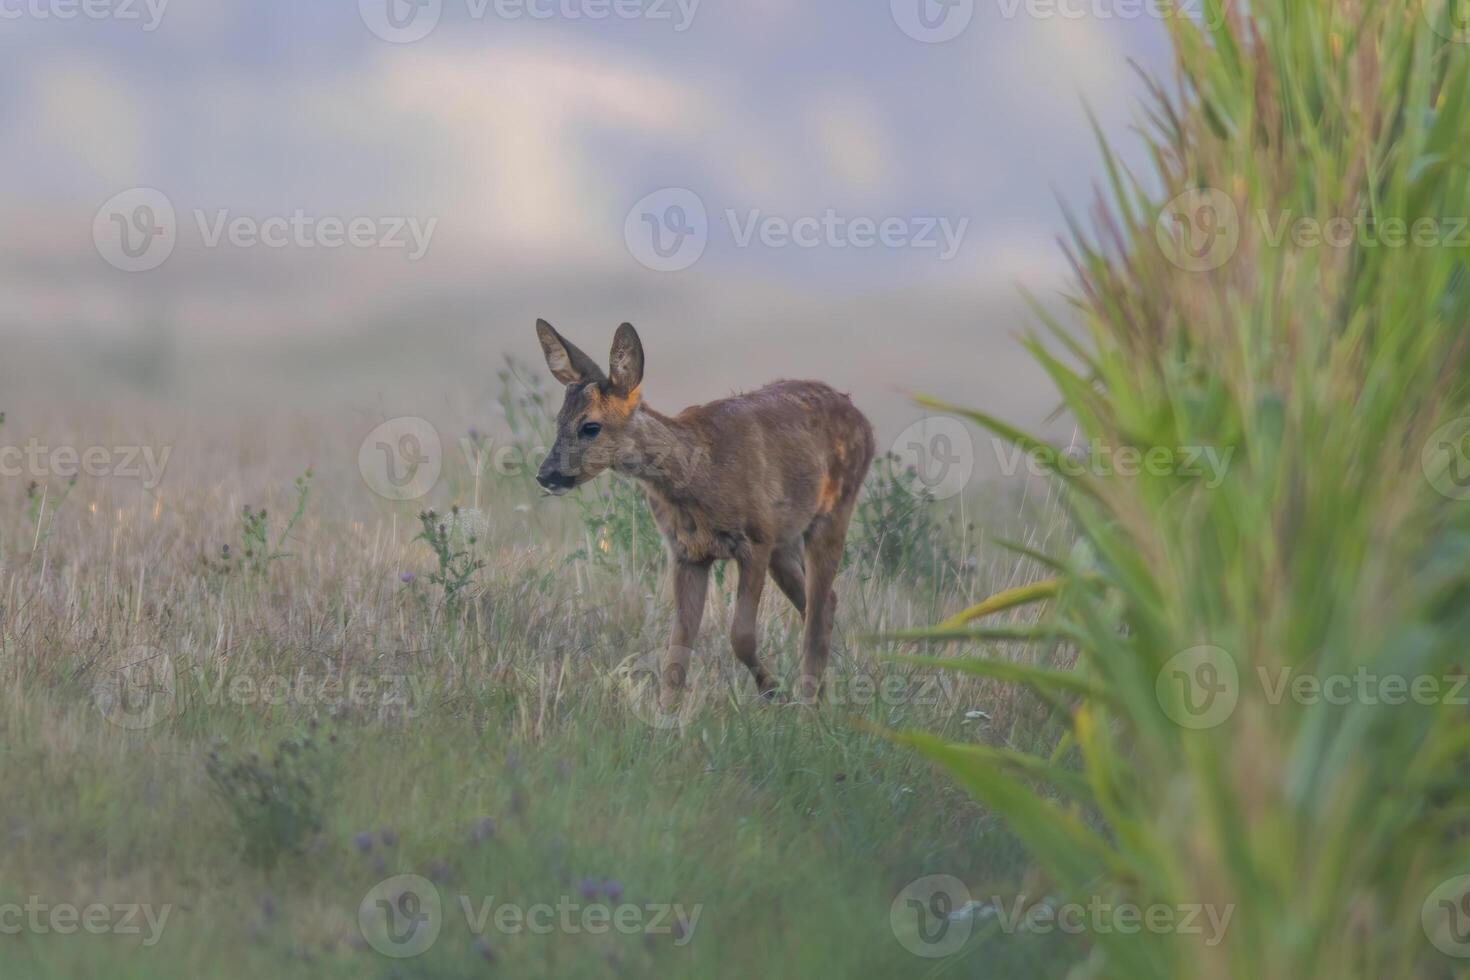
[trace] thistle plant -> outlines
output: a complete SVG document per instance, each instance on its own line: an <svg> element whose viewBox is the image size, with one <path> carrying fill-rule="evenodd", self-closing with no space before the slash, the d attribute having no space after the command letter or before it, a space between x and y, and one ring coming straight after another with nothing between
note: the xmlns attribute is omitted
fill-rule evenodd
<svg viewBox="0 0 1470 980"><path fill-rule="evenodd" d="M478 539L472 534L465 539L463 548L458 545L453 525L460 514L457 505L452 508L451 522L441 521L435 510L427 510L419 514L421 530L414 540L422 540L434 551L439 567L427 576L430 582L440 587L447 607L456 609L462 593L471 583L475 574L485 566L485 561L474 556L472 550Z"/></svg>
<svg viewBox="0 0 1470 980"><path fill-rule="evenodd" d="M231 567L239 567L253 575L264 574L273 562L292 556L284 549L287 540L304 514L308 502L313 471L309 469L294 481L293 487L296 497L295 508L273 542L270 530L270 518L266 508L254 509L248 504L243 507L240 516L240 550L233 554L228 544L222 546L218 563L212 567L227 573Z"/></svg>

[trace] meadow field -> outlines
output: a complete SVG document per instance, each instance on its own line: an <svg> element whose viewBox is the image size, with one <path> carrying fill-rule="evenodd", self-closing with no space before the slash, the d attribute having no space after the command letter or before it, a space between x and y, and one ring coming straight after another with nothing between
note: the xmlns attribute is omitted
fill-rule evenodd
<svg viewBox="0 0 1470 980"><path fill-rule="evenodd" d="M714 583L691 694L677 718L658 714L655 657L668 642L670 607L663 554L632 484L608 476L576 498L545 499L520 459L533 458L548 392L527 371L525 385L506 372L504 412L443 430L443 473L423 499L389 501L373 453L359 466L365 428L216 431L183 424L143 433L96 417L67 426L9 411L3 432L16 446L106 448L115 474L24 481L5 499L0 785L0 904L37 905L40 927L0 936L5 977L400 976L896 975L925 965L895 934L890 907L908 882L939 871L1014 897L1028 873L1015 838L926 761L881 734L911 726L984 743L1055 739L1045 704L994 684L897 664L884 632L925 625L996 589L1028 583L1046 570L989 542L995 536L1060 547L1063 521L1042 483L969 499L934 502L913 475L885 460L875 471L839 584L839 638L823 709L759 702L727 639L733 580ZM374 888L416 874L442 902L433 945L409 959L386 955L367 941L358 911ZM1024 935L1001 936L972 953L988 969L1059 970L1078 950ZM795 669L800 619L774 588L763 600L761 650L784 678ZM136 907L137 932L94 934L50 910L63 904ZM495 912L572 903L545 933Z"/></svg>
<svg viewBox="0 0 1470 980"><path fill-rule="evenodd" d="M1068 442L1018 427L983 389L961 402L915 397L946 437L885 439L862 491L837 584L837 635L822 702L762 700L730 653L733 580L716 571L688 688L676 710L661 710L654 689L673 614L665 555L635 484L610 475L554 500L534 484L560 394L535 367L506 360L480 410L455 413L445 392L414 414L192 413L162 404L0 403L0 977L938 976L1277 980L1465 977L1470 956L1470 717L1464 642L1470 624L1470 36L1463 3L1356 0L1205 1L1191 16L1165 17L1174 72L1139 80L1142 172L1098 125L1102 188L1085 213L1065 204L1066 307L1037 296L1018 342L1045 374ZM761 603L759 649L786 688L795 674L801 619L771 588ZM930 464L990 455L1022 461L1010 478L945 481ZM984 352L915 342L956 362Z"/></svg>

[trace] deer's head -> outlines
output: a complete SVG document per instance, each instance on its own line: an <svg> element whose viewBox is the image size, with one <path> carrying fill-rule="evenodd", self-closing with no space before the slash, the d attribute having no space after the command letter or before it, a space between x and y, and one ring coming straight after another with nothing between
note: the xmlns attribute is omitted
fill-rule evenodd
<svg viewBox="0 0 1470 980"><path fill-rule="evenodd" d="M624 322L615 333L606 374L591 358L560 335L548 322L539 319L535 327L550 373L567 388L558 416L555 443L538 473L537 482L549 493L562 494L586 482L611 466L620 455L637 451L629 428L639 407L645 355L633 325Z"/></svg>

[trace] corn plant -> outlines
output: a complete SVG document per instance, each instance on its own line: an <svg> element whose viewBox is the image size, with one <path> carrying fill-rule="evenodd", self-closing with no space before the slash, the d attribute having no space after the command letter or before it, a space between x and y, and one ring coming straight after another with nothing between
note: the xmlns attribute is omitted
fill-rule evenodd
<svg viewBox="0 0 1470 980"><path fill-rule="evenodd" d="M954 669L1026 685L1057 703L1069 729L1050 757L908 733L897 736L947 766L964 787L1012 824L1067 900L1113 899L1232 910L1225 938L1212 946L1181 929L1095 930L1083 975L1119 977L1447 977L1470 951L1465 821L1470 714L1459 695L1470 611L1470 309L1465 222L1470 213L1470 51L1444 4L1277 0L1227 6L1207 0L1201 19L1170 18L1179 85L1150 81L1144 130L1154 174L1137 178L1103 145L1110 192L1088 223L1068 215L1081 340L1036 306L1039 328L1027 342L1085 437L1162 463L1126 471L1100 461L1057 469L1082 545L1054 563L1058 579L963 612L938 628L911 635L932 645L1026 639L1045 645L1040 667L981 656L936 659ZM1025 634L983 626L983 615L1034 600L1050 603L1043 628ZM1054 463L1053 447L981 411L972 421ZM1208 449L1231 463L1213 487L1186 463ZM1048 668L1046 651L1069 654Z"/></svg>

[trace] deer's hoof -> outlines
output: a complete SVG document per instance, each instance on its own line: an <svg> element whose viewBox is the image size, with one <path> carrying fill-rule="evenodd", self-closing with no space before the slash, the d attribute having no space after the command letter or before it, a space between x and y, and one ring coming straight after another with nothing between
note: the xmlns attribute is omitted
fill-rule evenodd
<svg viewBox="0 0 1470 980"><path fill-rule="evenodd" d="M819 678L807 675L798 678L791 697L794 702L809 706L815 706L820 702L822 694L822 684Z"/></svg>

